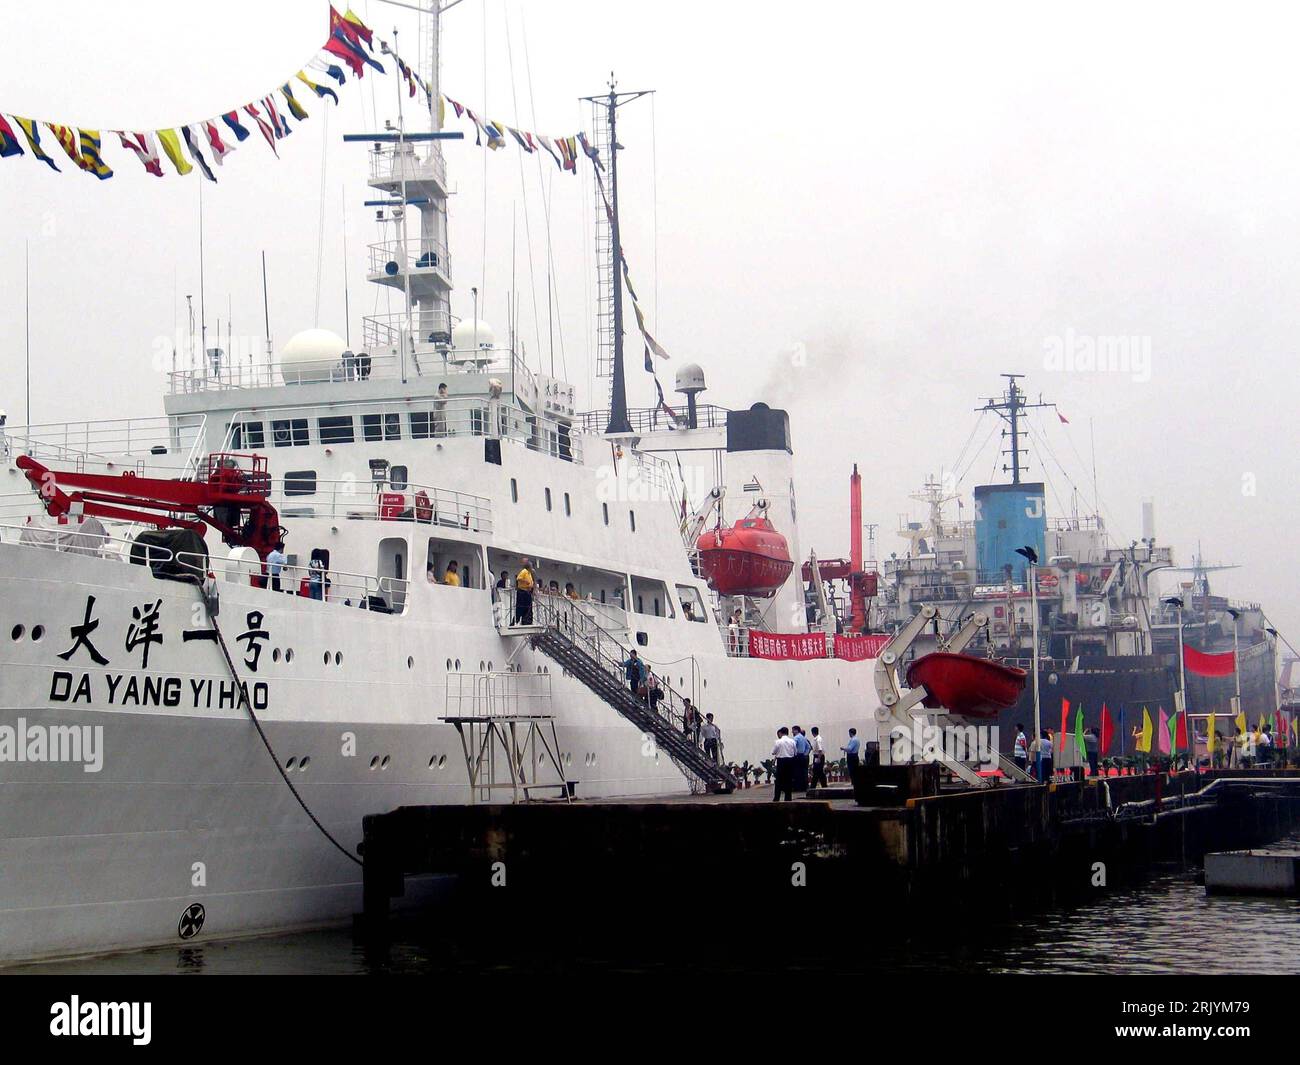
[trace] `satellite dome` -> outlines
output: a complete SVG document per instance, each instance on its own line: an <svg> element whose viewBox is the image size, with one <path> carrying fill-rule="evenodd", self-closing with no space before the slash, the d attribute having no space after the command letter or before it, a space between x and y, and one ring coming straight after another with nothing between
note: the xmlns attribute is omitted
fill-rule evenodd
<svg viewBox="0 0 1300 1065"><path fill-rule="evenodd" d="M688 394L697 393L706 390L704 372L698 364L687 364L678 369L675 376L675 391Z"/></svg>
<svg viewBox="0 0 1300 1065"><path fill-rule="evenodd" d="M452 328L452 348L458 350L469 350L495 347L495 333L491 326L481 319L463 319Z"/></svg>
<svg viewBox="0 0 1300 1065"><path fill-rule="evenodd" d="M328 380L341 363L346 344L342 337L326 329L312 328L297 333L284 345L279 354L280 373L286 383L302 383Z"/></svg>

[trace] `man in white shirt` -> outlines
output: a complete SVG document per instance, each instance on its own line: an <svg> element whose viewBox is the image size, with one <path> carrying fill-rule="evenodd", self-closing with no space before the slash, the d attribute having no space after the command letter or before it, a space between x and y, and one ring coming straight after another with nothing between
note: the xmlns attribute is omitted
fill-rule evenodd
<svg viewBox="0 0 1300 1065"><path fill-rule="evenodd" d="M824 788L828 786L825 770L825 747L818 727L814 726L811 730L810 736L812 765L811 770L810 791L819 786Z"/></svg>
<svg viewBox="0 0 1300 1065"><path fill-rule="evenodd" d="M783 792L787 801L792 801L792 791L796 750L794 741L790 736L789 729L783 726L778 730L777 739L772 750L772 755L776 761L776 769L773 801L779 801Z"/></svg>

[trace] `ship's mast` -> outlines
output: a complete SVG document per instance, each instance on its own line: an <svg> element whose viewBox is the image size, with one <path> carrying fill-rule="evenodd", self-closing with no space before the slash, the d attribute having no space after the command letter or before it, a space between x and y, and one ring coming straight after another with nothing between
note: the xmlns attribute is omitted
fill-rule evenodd
<svg viewBox="0 0 1300 1065"><path fill-rule="evenodd" d="M1021 484L1021 464L1020 457L1024 450L1020 446L1020 432L1019 419L1023 411L1040 408L1055 407L1055 403L1030 403L1026 402L1024 392L1017 386L1017 380L1024 374L1001 374L1009 380L1009 385L1000 400L989 399L979 411L993 411L1009 423L1010 447L1005 453L1009 453L1011 460L1011 467L1003 466L1003 471L1012 473L1012 484Z"/></svg>
<svg viewBox="0 0 1300 1065"><path fill-rule="evenodd" d="M617 154L620 149L616 135L617 108L648 94L649 90L620 93L616 91L616 82L611 72L608 95L600 97L585 97L583 101L592 103L599 114L603 108L603 120L607 131L610 214L609 221L610 231L609 264L600 264L597 269L608 270L611 280L613 311L613 354L611 368L610 414L606 434L632 434L632 429L628 415L623 344L623 300L622 253L620 237L617 161Z"/></svg>

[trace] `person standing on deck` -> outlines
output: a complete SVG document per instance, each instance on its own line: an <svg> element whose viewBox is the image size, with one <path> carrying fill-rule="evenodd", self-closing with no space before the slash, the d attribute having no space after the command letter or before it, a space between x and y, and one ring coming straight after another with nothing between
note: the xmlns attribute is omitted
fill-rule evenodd
<svg viewBox="0 0 1300 1065"><path fill-rule="evenodd" d="M779 802L783 793L787 802L792 800L792 785L793 765L795 757L795 745L789 734L789 728L782 726L777 733L777 739L771 752L776 761L776 768L773 801Z"/></svg>
<svg viewBox="0 0 1300 1065"><path fill-rule="evenodd" d="M521 558L521 568L516 577L516 596L514 620L516 624L533 625L533 599L534 579L528 564L528 558Z"/></svg>
<svg viewBox="0 0 1300 1065"><path fill-rule="evenodd" d="M685 737L698 745L701 725L699 711L689 698L684 698L683 716L684 720L683 730Z"/></svg>
<svg viewBox="0 0 1300 1065"><path fill-rule="evenodd" d="M851 781L854 772L858 769L860 761L859 755L860 745L855 728L850 728L848 741L847 745L840 748L846 754L846 768Z"/></svg>
<svg viewBox="0 0 1300 1065"><path fill-rule="evenodd" d="M1013 761L1022 771L1026 771L1028 764L1028 743L1023 724L1016 723L1016 734L1013 747Z"/></svg>
<svg viewBox="0 0 1300 1065"><path fill-rule="evenodd" d="M714 717L712 713L707 713L705 723L700 732L703 738L703 745L705 753L717 764L720 759L720 730L714 722ZM698 720L698 712L696 712L696 720Z"/></svg>
<svg viewBox="0 0 1300 1065"><path fill-rule="evenodd" d="M446 411L448 392L446 382L438 384L437 397L434 402L434 437L444 437L448 435L447 430Z"/></svg>
<svg viewBox="0 0 1300 1065"><path fill-rule="evenodd" d="M824 743L819 733L819 728L815 726L811 730L812 760L812 774L809 787L810 791L819 786L823 788L828 787L825 769L825 752Z"/></svg>
<svg viewBox="0 0 1300 1065"><path fill-rule="evenodd" d="M282 590L281 583L281 574L283 569L287 564L287 557L284 553L284 541L277 541L272 551L267 554L267 561L270 575L271 589L278 592Z"/></svg>
<svg viewBox="0 0 1300 1065"><path fill-rule="evenodd" d="M457 561L451 559L448 563L443 579L443 584L449 586L456 587L460 587L460 579Z"/></svg>

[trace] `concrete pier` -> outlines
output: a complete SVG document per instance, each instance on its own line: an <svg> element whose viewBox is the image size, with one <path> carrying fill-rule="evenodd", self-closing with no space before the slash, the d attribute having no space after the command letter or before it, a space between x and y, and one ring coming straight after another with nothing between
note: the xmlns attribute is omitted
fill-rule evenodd
<svg viewBox="0 0 1300 1065"><path fill-rule="evenodd" d="M435 872L455 876L458 906L525 900L575 913L614 901L650 913L706 899L739 924L793 903L841 903L860 915L868 907L885 914L939 907L943 913L1009 914L1137 883L1161 860L1197 864L1206 852L1263 845L1300 828L1300 777L1223 772L1164 777L1150 775L921 795L890 806L861 806L846 787L812 799L773 804L768 789L750 789L734 795L555 804L408 807L365 819L366 928L381 929L406 874ZM895 924L903 931L914 918L902 917Z"/></svg>

